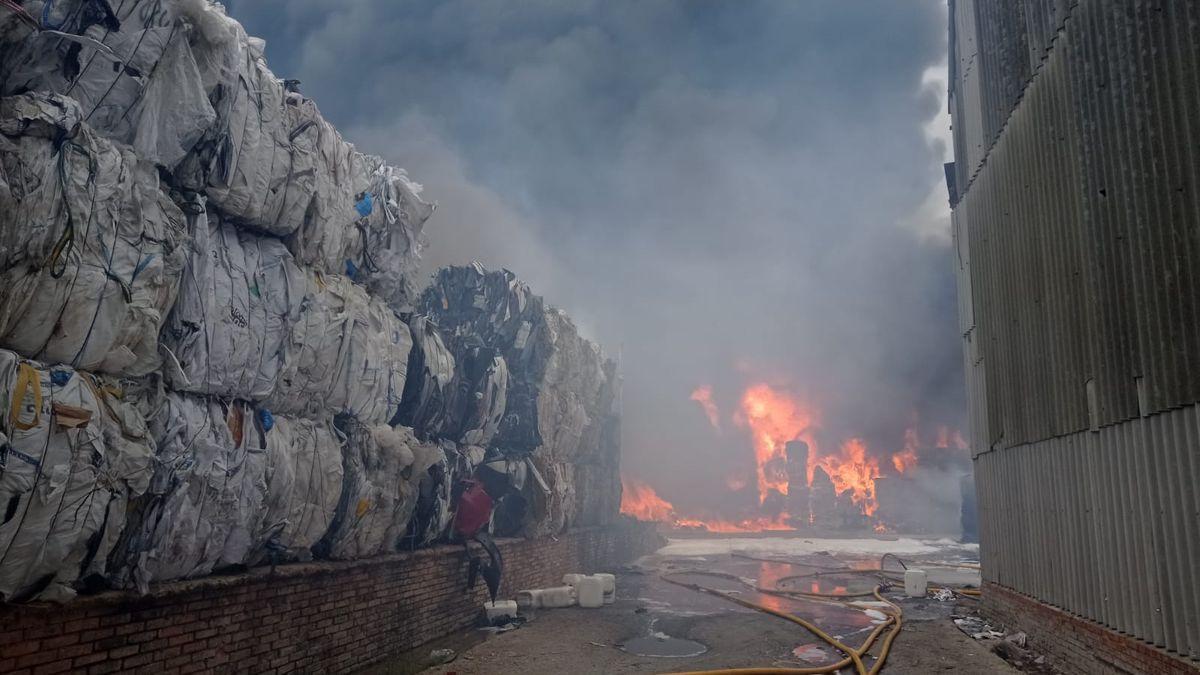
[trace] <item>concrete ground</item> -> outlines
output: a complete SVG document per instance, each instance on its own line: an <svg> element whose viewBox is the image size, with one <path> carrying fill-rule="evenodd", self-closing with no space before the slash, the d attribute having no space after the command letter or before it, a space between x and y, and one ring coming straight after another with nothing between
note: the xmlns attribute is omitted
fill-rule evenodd
<svg viewBox="0 0 1200 675"><path fill-rule="evenodd" d="M878 568L878 551L868 553L749 551L744 554L768 559L754 560L694 546L671 553L671 547L618 574L617 602L600 609L568 608L533 612L522 627L500 633L478 630L456 635L368 671L371 675L418 673L498 674L557 673L655 673L753 667L798 668L819 666L841 658L822 641L797 624L663 581L662 576L732 593L738 597L810 620L848 644L859 645L875 624L866 609L818 600L784 598L759 593L739 579L757 586L840 593L868 591L879 581L875 575L835 572L829 568ZM950 616L973 612L974 600L902 599L899 587L884 594L902 606L905 620L883 669L883 673L1019 673L984 645L959 631ZM933 582L970 583L975 572L929 568ZM653 649L706 650L695 656L664 657L635 654L640 645ZM431 666L430 653L437 649L452 649L456 657L450 662ZM954 560L963 551L940 551L905 558ZM820 577L796 577L821 571ZM787 558L794 563L773 562Z"/></svg>

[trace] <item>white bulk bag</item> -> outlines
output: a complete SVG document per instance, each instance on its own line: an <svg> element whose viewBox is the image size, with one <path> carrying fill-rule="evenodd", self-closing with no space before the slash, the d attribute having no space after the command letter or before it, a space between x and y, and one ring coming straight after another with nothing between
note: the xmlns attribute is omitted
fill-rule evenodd
<svg viewBox="0 0 1200 675"><path fill-rule="evenodd" d="M74 597L73 583L84 575L106 576L106 562L126 519L127 503L146 489L152 472L154 447L141 416L107 383L86 373L60 366L51 368L22 359L12 352L0 350L0 517L0 599L27 599L32 596L61 601Z"/></svg>

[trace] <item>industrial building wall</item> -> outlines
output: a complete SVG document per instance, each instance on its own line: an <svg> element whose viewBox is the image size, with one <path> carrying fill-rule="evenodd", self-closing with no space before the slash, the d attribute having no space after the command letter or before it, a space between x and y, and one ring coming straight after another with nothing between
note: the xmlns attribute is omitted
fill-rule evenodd
<svg viewBox="0 0 1200 675"><path fill-rule="evenodd" d="M1200 22L1200 5L1182 0L967 2L951 2L951 106L955 131L955 168L951 175L962 333L977 481L984 579L1191 658L1200 658L1200 575L1196 574L1200 533L1200 373Z"/></svg>

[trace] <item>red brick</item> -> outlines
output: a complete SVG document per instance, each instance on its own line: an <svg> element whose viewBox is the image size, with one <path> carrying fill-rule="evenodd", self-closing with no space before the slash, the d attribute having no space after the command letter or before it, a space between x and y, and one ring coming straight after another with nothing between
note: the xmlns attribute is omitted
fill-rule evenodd
<svg viewBox="0 0 1200 675"><path fill-rule="evenodd" d="M36 652L40 649L40 642L37 640L28 640L26 641L7 645L0 649L0 657L5 659L18 657Z"/></svg>
<svg viewBox="0 0 1200 675"><path fill-rule="evenodd" d="M100 623L98 618L93 617L69 621L63 626L64 632L72 632L90 630L99 627Z"/></svg>
<svg viewBox="0 0 1200 675"><path fill-rule="evenodd" d="M91 666L88 670L88 675L102 675L119 671L121 667L120 661L114 660L109 660Z"/></svg>
<svg viewBox="0 0 1200 675"><path fill-rule="evenodd" d="M139 645L130 645L109 650L108 655L110 659L117 660L137 654L139 651Z"/></svg>
<svg viewBox="0 0 1200 675"><path fill-rule="evenodd" d="M73 662L73 667L78 668L81 666L85 666L105 660L107 657L107 652L94 652L92 653L83 655L76 658Z"/></svg>
<svg viewBox="0 0 1200 675"><path fill-rule="evenodd" d="M72 663L71 659L65 659L45 664L39 665L33 669L33 675L50 675L70 671L72 667Z"/></svg>

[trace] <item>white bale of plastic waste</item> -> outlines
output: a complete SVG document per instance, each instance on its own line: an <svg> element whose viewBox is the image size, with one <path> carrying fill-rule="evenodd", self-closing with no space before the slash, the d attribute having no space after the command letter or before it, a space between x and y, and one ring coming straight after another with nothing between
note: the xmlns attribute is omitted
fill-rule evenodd
<svg viewBox="0 0 1200 675"><path fill-rule="evenodd" d="M339 506L343 487L342 441L330 422L275 415L265 408L238 401L146 389L136 393L158 447L157 466L147 496L136 504L114 558L120 562L113 575L115 586L147 589L150 582L199 577L228 566L312 559L311 549L327 534Z"/></svg>
<svg viewBox="0 0 1200 675"><path fill-rule="evenodd" d="M25 7L39 16L44 8L50 30L34 29L12 12L0 13L0 95L37 91L57 92L79 100L84 117L99 135L130 146L140 158L170 170L178 187L206 193L214 205L240 226L287 238L301 263L329 273L347 274L394 307L406 310L412 305L419 257L424 244L422 229L435 207L421 198L422 188L401 170L355 150L291 81L280 81L265 64L265 42L251 36L216 3L199 0L124 0L114 8L86 0L26 1Z"/></svg>
<svg viewBox="0 0 1200 675"><path fill-rule="evenodd" d="M423 225L433 212L435 206L421 198L422 186L410 180L404 170L384 164L380 158L358 153L329 126L321 135L324 146L318 156L338 164L338 170L317 173L318 182L312 205L299 229L287 240L300 263L333 273L346 274L393 307L407 312L415 303L417 270L424 245ZM310 100L300 105L312 105Z"/></svg>
<svg viewBox="0 0 1200 675"><path fill-rule="evenodd" d="M608 573L598 573L594 575L603 582L604 604L613 604L615 601L616 585L616 579L615 575Z"/></svg>
<svg viewBox="0 0 1200 675"><path fill-rule="evenodd" d="M604 581L596 576L585 576L579 580L576 589L578 601L580 607L589 608L597 608L603 606L604 602Z"/></svg>
<svg viewBox="0 0 1200 675"><path fill-rule="evenodd" d="M193 245L180 296L161 336L167 382L176 390L266 402L271 411L317 419L344 412L370 423L389 421L400 403L406 377L411 336L407 326L381 302L344 277L301 270L281 241L236 228L214 213L192 214Z"/></svg>
<svg viewBox="0 0 1200 675"><path fill-rule="evenodd" d="M107 560L124 525L129 501L146 491L153 468L154 443L138 410L124 401L112 382L62 366L48 367L24 360L14 353L0 349L0 446L4 448L4 467L0 475L0 501L13 515L0 526L0 600L9 601L37 598L64 602L75 595L74 582L86 576L107 576Z"/></svg>
<svg viewBox="0 0 1200 675"><path fill-rule="evenodd" d="M226 402L219 399L150 391L141 393L141 403L157 445L157 467L147 496L132 514L118 551L121 564L114 574L115 585L147 591L151 582L204 576L219 568L242 563L251 551L266 496L266 451L254 440L258 431L253 409L245 402Z"/></svg>
<svg viewBox="0 0 1200 675"><path fill-rule="evenodd" d="M484 601L484 607L486 618L489 623L493 623L499 619L511 619L516 617L518 613L518 602L511 600L500 600L496 601Z"/></svg>
<svg viewBox="0 0 1200 675"><path fill-rule="evenodd" d="M312 559L312 549L328 532L337 511L343 487L343 444L329 420L315 421L292 417L272 416L264 420L263 409L258 410L259 425L264 431L267 458L265 475L266 491L253 547L244 562L250 566L262 562L308 561Z"/></svg>
<svg viewBox="0 0 1200 675"><path fill-rule="evenodd" d="M412 340L408 327L382 302L345 277L309 272L306 281L306 290L298 316L284 348L286 355L272 395L268 399L268 407L274 411L314 418L345 412L366 424L386 423L396 414L403 392Z"/></svg>
<svg viewBox="0 0 1200 675"><path fill-rule="evenodd" d="M288 353L289 337L300 314L307 287L305 276L281 241L236 228L213 212L208 214L199 200L196 211L189 215L191 238L186 272L180 285L178 297L162 331L161 342L166 380L174 390L259 401L271 396Z"/></svg>
<svg viewBox="0 0 1200 675"><path fill-rule="evenodd" d="M186 8L205 13L204 3L191 0L134 0L96 5L87 0L25 0L25 9L45 22L39 31L31 28L10 11L0 15L0 74L0 92L5 94L29 91L46 91L67 94L80 102L89 125L106 137L132 147L139 157L172 169L217 120L189 41L197 37Z"/></svg>
<svg viewBox="0 0 1200 675"><path fill-rule="evenodd" d="M319 548L321 556L336 559L354 559L395 551L400 540L405 534L417 504L420 482L426 471L443 456L439 446L419 442L409 428L383 425L368 425L350 421L343 431L346 438L344 453L344 477L337 514Z"/></svg>
<svg viewBox="0 0 1200 675"><path fill-rule="evenodd" d="M174 301L184 261L185 224L182 212L161 189L156 167L137 158L129 149L106 140L85 125L78 103L65 97L41 93L0 98L0 287L0 344L30 358L113 375L142 376L159 368L157 338L164 319Z"/></svg>
<svg viewBox="0 0 1200 675"><path fill-rule="evenodd" d="M922 598L926 596L928 584L927 575L926 571L921 569L906 569L904 576L905 591L907 596L913 598Z"/></svg>

